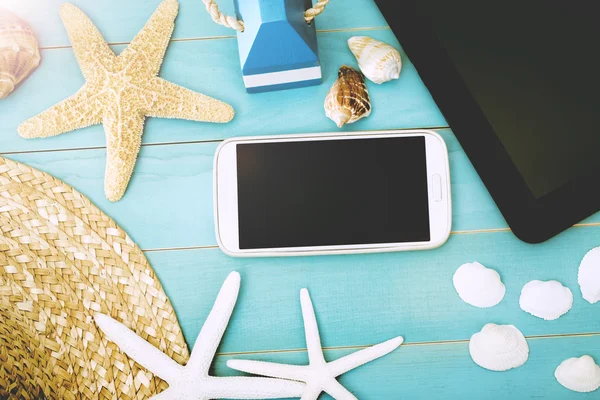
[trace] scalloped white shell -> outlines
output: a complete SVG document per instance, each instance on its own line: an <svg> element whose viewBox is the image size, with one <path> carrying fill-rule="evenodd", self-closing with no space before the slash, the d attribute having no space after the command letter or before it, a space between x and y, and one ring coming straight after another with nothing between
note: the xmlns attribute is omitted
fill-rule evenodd
<svg viewBox="0 0 600 400"><path fill-rule="evenodd" d="M555 371L555 377L561 385L570 390L577 392L592 392L600 388L600 367L595 363L593 358L587 355L577 358L570 358L562 362Z"/></svg>
<svg viewBox="0 0 600 400"><path fill-rule="evenodd" d="M582 293L582 297L587 301L592 304L600 301L600 247L596 247L586 254L580 264L578 275L578 281Z"/></svg>
<svg viewBox="0 0 600 400"><path fill-rule="evenodd" d="M37 40L33 32L28 24L13 14L6 10L0 8L0 99L4 98L9 95L20 82L24 79L39 65L40 59L40 54Z"/></svg>
<svg viewBox="0 0 600 400"><path fill-rule="evenodd" d="M401 71L402 65L400 53L390 45L366 36L356 36L348 39L348 46L357 59L360 69L367 78L373 82L379 84L389 81L393 79L398 79Z"/></svg>
<svg viewBox="0 0 600 400"><path fill-rule="evenodd" d="M498 272L492 269L488 268L477 262L462 264L456 271L453 277L453 283L455 288L461 299L467 303L476 307L483 308L493 307L502 301L506 291L505 287Z"/></svg>
<svg viewBox="0 0 600 400"><path fill-rule="evenodd" d="M573 302L573 295L570 289L564 286L559 282L554 280L546 281L533 280L525 285L522 290L519 302L521 309L539 318L546 320L554 320L565 314L571 309Z"/></svg>
<svg viewBox="0 0 600 400"><path fill-rule="evenodd" d="M504 371L521 366L527 361L529 353L529 348L526 340L522 333L513 325L497 325L492 323L488 323L483 327L481 331L472 336L469 343L469 349L471 357L476 364L486 369L494 371Z"/></svg>

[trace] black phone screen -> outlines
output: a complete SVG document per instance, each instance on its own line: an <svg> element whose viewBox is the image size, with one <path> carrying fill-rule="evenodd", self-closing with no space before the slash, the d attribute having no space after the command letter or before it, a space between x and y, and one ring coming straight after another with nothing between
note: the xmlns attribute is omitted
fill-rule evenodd
<svg viewBox="0 0 600 400"><path fill-rule="evenodd" d="M349 139L237 144L238 215L239 219L239 247L245 249L418 242L430 241L425 137L405 137L398 138Z"/></svg>

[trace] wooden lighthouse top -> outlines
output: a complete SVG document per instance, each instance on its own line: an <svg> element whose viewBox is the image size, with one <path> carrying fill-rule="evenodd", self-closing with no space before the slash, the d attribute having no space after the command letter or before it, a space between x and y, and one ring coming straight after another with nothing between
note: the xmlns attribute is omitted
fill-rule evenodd
<svg viewBox="0 0 600 400"><path fill-rule="evenodd" d="M242 72L244 76L319 67L317 40L314 24L307 24L304 19L304 11L311 6L311 0L236 0L236 8L239 18L244 21L245 31L238 33L238 43Z"/></svg>

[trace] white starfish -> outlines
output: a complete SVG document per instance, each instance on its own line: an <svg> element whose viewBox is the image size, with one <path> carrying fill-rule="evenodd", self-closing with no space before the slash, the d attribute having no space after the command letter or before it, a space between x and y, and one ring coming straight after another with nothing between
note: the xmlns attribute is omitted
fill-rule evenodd
<svg viewBox="0 0 600 400"><path fill-rule="evenodd" d="M306 340L309 359L309 365L301 366L246 360L228 360L227 365L233 369L254 374L297 381L307 383L301 400L316 400L321 393L325 392L337 400L356 400L356 397L337 381L336 377L389 353L401 345L404 340L401 336L351 354L329 363L324 358L314 309L307 289L302 289L300 297L305 329Z"/></svg>
<svg viewBox="0 0 600 400"><path fill-rule="evenodd" d="M94 317L97 324L110 341L118 345L122 351L139 364L170 384L168 389L152 398L154 400L187 400L234 399L264 399L300 397L304 388L304 384L279 379L244 377L217 377L209 376L209 369L217 349L228 324L238 296L240 285L240 275L233 271L227 278L220 291L213 307L198 337L190 358L186 366L182 366L117 321L106 315L97 313Z"/></svg>

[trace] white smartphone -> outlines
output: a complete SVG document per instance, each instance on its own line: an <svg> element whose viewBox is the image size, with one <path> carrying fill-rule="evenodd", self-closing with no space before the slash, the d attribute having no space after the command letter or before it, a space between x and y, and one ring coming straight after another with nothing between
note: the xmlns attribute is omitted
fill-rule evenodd
<svg viewBox="0 0 600 400"><path fill-rule="evenodd" d="M219 246L227 255L240 257L308 255L377 252L438 248L449 238L451 226L451 200L448 155L444 139L433 131L410 131L386 131L334 134L315 134L235 138L224 141L216 151L214 166L214 200L216 235Z"/></svg>

